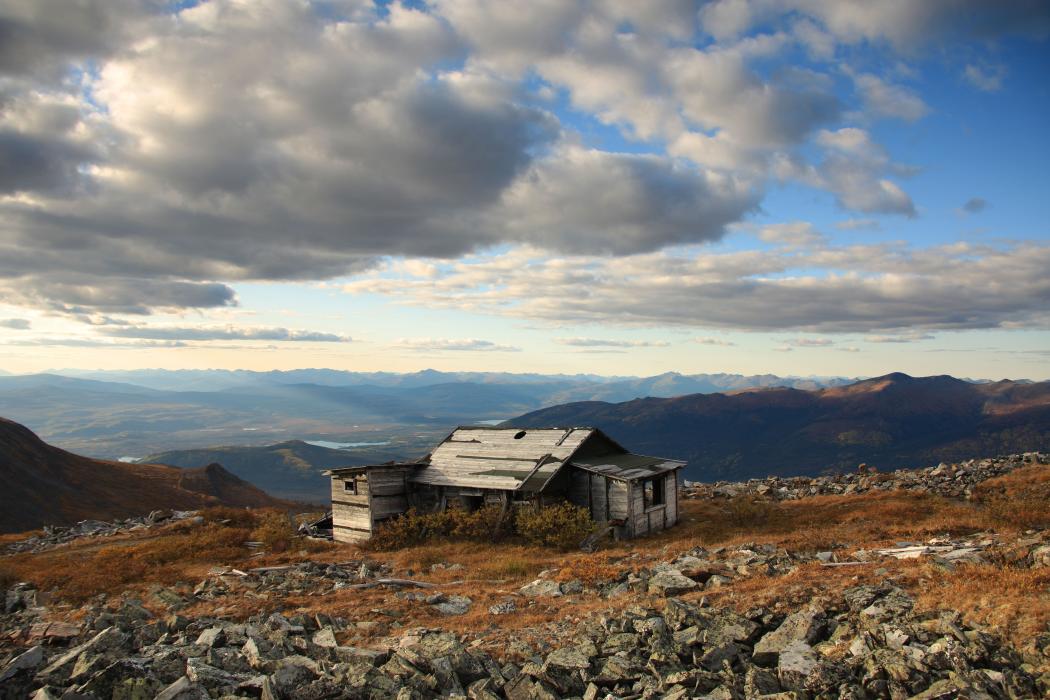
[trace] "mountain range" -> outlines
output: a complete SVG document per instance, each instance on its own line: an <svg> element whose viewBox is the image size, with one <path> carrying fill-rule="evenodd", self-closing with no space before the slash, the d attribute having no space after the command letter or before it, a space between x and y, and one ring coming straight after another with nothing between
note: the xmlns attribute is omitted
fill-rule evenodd
<svg viewBox="0 0 1050 700"><path fill-rule="evenodd" d="M843 386L806 391L792 388L755 389L719 394L639 399L620 403L576 402L534 411L505 423L513 427L584 425L602 428L631 451L686 460L685 478L696 480L741 479L771 475L806 475L851 469L863 461L883 470L984 456L1050 448L1050 382L1001 382L974 383L946 376L916 378L896 373Z"/></svg>
<svg viewBox="0 0 1050 700"><path fill-rule="evenodd" d="M838 385L848 380L717 374L701 375L665 374L647 378L599 378L588 375L548 375L493 373L447 373L430 370L409 374L359 373L320 369L270 372L212 370L100 372L71 376L48 374L0 377L0 413L25 423L56 445L95 457L113 459L209 445L272 444L294 439L358 442L390 441L409 451L421 451L452 425L503 420L547 406L582 400L622 401L645 396L670 396L762 386L793 386L804 388Z"/></svg>
<svg viewBox="0 0 1050 700"><path fill-rule="evenodd" d="M247 507L284 506L289 504L274 498L215 464L195 469L185 469L153 464L130 464L90 459L50 446L24 426L0 417L0 532L21 532L48 524L69 525L84 519L115 519L146 514L155 509L194 509L214 505Z"/></svg>

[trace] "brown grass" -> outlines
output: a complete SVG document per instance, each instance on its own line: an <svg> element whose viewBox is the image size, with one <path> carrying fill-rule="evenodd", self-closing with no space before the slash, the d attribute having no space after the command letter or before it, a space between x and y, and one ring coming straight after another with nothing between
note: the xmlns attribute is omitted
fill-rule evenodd
<svg viewBox="0 0 1050 700"><path fill-rule="evenodd" d="M363 644L394 624L439 626L465 633L542 639L550 624L624 606L624 600L605 601L591 593L539 601L518 598L519 612L492 618L487 609L546 569L558 569L552 576L559 581L578 579L591 586L670 558L699 545L711 547L767 543L796 552L834 550L842 554L942 535L963 536L992 529L1005 537L1023 530L1027 521L991 505L1001 498L1025 498L1050 482L1050 467L1018 471L983 488L972 503L903 492L817 497L792 502L683 500L679 527L633 541L606 542L596 554L569 553L507 540L498 544L460 541L438 541L379 554L348 545L326 545L289 539L287 548L250 561L243 541L263 538L272 527L277 548L289 532L263 511L245 520L242 511L209 513L203 526L172 526L130 536L85 541L37 555L15 555L2 560L12 577L56 590L59 598L77 603L97 593L142 590L154 584L196 583L212 565L255 566L295 562L307 558L328 563L363 558L387 563L394 574L437 583L443 593L468 595L475 602L467 616L443 617L423 602L399 599L392 590L334 591L321 594L267 598L266 606L288 612L323 612L356 621L380 621L379 626L349 633ZM992 625L1020 645L1050 622L1050 572L1047 568L1021 569L999 562L944 572L924 560L890 561L834 569L807 563L785 577L749 576L716 590L693 594L744 610L758 605L785 610L839 594L842 589L861 583L893 582L914 594L920 607L957 609L969 622ZM217 613L234 619L258 613L258 599L232 595L195 604L185 614ZM432 568L435 564L461 564L461 569Z"/></svg>
<svg viewBox="0 0 1050 700"><path fill-rule="evenodd" d="M973 494L974 501L982 507L989 519L1021 529L1038 528L1050 528L1050 468L1040 465L1035 465L1016 470L1006 475L982 483L975 487Z"/></svg>
<svg viewBox="0 0 1050 700"><path fill-rule="evenodd" d="M997 564L961 565L953 573L927 567L924 578L919 582L917 604L922 609L952 609L962 611L969 620L997 628L1000 633L1020 646L1033 641L1035 636L1046 631L1050 625L1050 567L1024 569Z"/></svg>
<svg viewBox="0 0 1050 700"><path fill-rule="evenodd" d="M78 603L100 593L114 594L131 584L154 583L169 583L184 579L189 565L212 562L241 562L248 552L243 545L250 530L207 523L195 529L180 532L174 529L168 535L139 542L133 540L116 543L87 551L83 548L60 549L35 555L17 555L10 558L10 566L24 580L33 581L41 590L58 590L62 598Z"/></svg>

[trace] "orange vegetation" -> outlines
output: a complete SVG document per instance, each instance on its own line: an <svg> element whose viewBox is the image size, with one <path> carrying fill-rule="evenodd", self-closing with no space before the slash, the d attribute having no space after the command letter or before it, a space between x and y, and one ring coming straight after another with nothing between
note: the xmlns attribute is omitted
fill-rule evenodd
<svg viewBox="0 0 1050 700"><path fill-rule="evenodd" d="M826 496L776 503L744 499L683 501L681 525L645 539L608 543L596 554L568 553L526 544L437 541L380 554L352 546L296 540L285 517L272 512L208 511L204 525L179 524L119 537L84 540L37 555L21 554L0 559L9 576L31 581L61 599L77 603L99 593L132 593L150 604L149 591L157 585L175 586L185 594L216 565L244 568L310 560L329 562L366 559L386 564L395 575L435 583L443 593L471 596L475 604L465 616L442 617L423 601L407 600L384 588L281 595L273 591L261 597L230 595L194 604L184 614L210 613L235 618L267 610L322 612L364 624L346 633L358 643L365 643L393 626L436 625L465 632L543 639L552 623L626 605L625 599L605 600L592 593L540 600L517 599L518 613L494 618L486 610L547 569L559 581L578 579L589 585L670 559L697 546L713 547L768 543L792 552L835 551L841 560L856 551L946 535L957 537L992 531L1005 541L1019 537L1039 513L1050 485L1050 466L1025 468L981 486L971 503L899 491L843 496ZM887 561L835 569L807 563L786 576L745 575L720 588L688 595L743 609L759 606L789 610L859 583L891 581L914 594L920 608L947 608L961 612L969 621L992 625L1021 645L1050 622L1050 569L1018 567L1006 556L983 565L960 565L953 571L943 571L927 560ZM263 540L269 553L253 559L246 541Z"/></svg>

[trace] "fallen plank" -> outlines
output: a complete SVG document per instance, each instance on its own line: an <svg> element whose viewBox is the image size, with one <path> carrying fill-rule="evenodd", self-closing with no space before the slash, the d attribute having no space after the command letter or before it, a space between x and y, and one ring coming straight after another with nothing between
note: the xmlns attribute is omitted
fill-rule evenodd
<svg viewBox="0 0 1050 700"><path fill-rule="evenodd" d="M345 586L344 589L352 589L356 590L365 589L381 586L412 586L422 588L438 588L437 584L407 579L384 578L386 579L377 579L370 582Z"/></svg>

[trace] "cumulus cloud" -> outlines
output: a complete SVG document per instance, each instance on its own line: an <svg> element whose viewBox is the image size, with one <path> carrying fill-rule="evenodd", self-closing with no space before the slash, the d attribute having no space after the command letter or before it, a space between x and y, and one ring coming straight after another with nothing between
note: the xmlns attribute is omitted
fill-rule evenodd
<svg viewBox="0 0 1050 700"><path fill-rule="evenodd" d="M31 323L28 319L14 318L9 319L0 319L0 328L4 328L14 330L27 330L31 328Z"/></svg>
<svg viewBox="0 0 1050 700"><path fill-rule="evenodd" d="M1038 0L998 3L958 0L823 3L812 0L723 0L706 4L541 0L530 4L457 0L411 3L210 0L196 4L146 0L9 0L0 11L0 294L15 303L83 317L234 305L238 280L324 280L373 270L389 256L451 259L515 243L558 253L626 256L721 239L728 227L759 208L770 177L831 191L843 207L861 212L915 215L915 204L895 180L908 174L869 138L851 143L840 124L846 110L836 88L838 47L863 42L895 53L955 35L1040 34L1050 27L1046 5ZM918 93L867 67L851 73L868 118L918 119L929 110ZM642 153L603 150L574 130L588 119L617 130ZM794 55L801 45L814 64L769 70L770 61ZM995 75L975 58L986 85ZM823 160L810 162L814 144Z"/></svg>
<svg viewBox="0 0 1050 700"><path fill-rule="evenodd" d="M396 263L344 285L346 293L382 295L430 308L450 308L565 324L610 324L628 326L677 326L771 331L791 330L830 333L1021 327L1044 327L1050 320L1050 284L1044 272L1050 265L1050 245L1030 243L996 246L961 243L924 248L888 243L877 245L826 246L813 249L721 252L662 252L616 258L582 256L555 259L535 249L517 248L499 255L446 265L437 277L415 278L398 270Z"/></svg>
<svg viewBox="0 0 1050 700"><path fill-rule="evenodd" d="M870 74L862 74L855 77L855 82L869 113L879 116L896 118L908 121L914 121L923 117L928 113L929 109L920 97L905 87L888 83L877 76Z"/></svg>
<svg viewBox="0 0 1050 700"><path fill-rule="evenodd" d="M351 342L351 337L337 334L303 330L293 330L277 327L260 327L244 328L231 326L219 327L135 326L104 327L100 332L107 336L121 338L137 338L157 340L186 341L241 340L253 340L295 342Z"/></svg>
<svg viewBox="0 0 1050 700"><path fill-rule="evenodd" d="M917 214L914 202L889 176L907 177L914 173L916 169L893 162L883 148L873 141L866 130L854 127L848 127L836 130L821 130L815 140L823 148L824 158L818 164L812 165L793 158L784 158L777 164L777 173L781 178L799 180L834 193L839 204L845 208L868 213L888 213L913 217Z"/></svg>
<svg viewBox="0 0 1050 700"><path fill-rule="evenodd" d="M519 352L521 348L513 346L499 344L485 340L472 338L460 339L425 338L403 338L395 342L393 347L420 352L442 352L446 351L461 352Z"/></svg>
<svg viewBox="0 0 1050 700"><path fill-rule="evenodd" d="M555 342L564 345L577 347L594 348L633 348L656 347L668 347L670 343L663 341L652 341L620 340L584 337L563 337L559 338L555 338Z"/></svg>
<svg viewBox="0 0 1050 700"><path fill-rule="evenodd" d="M826 243L827 239L815 229L810 222L793 222L781 224L770 224L759 229L758 235L761 240L768 242L795 248L812 247Z"/></svg>

